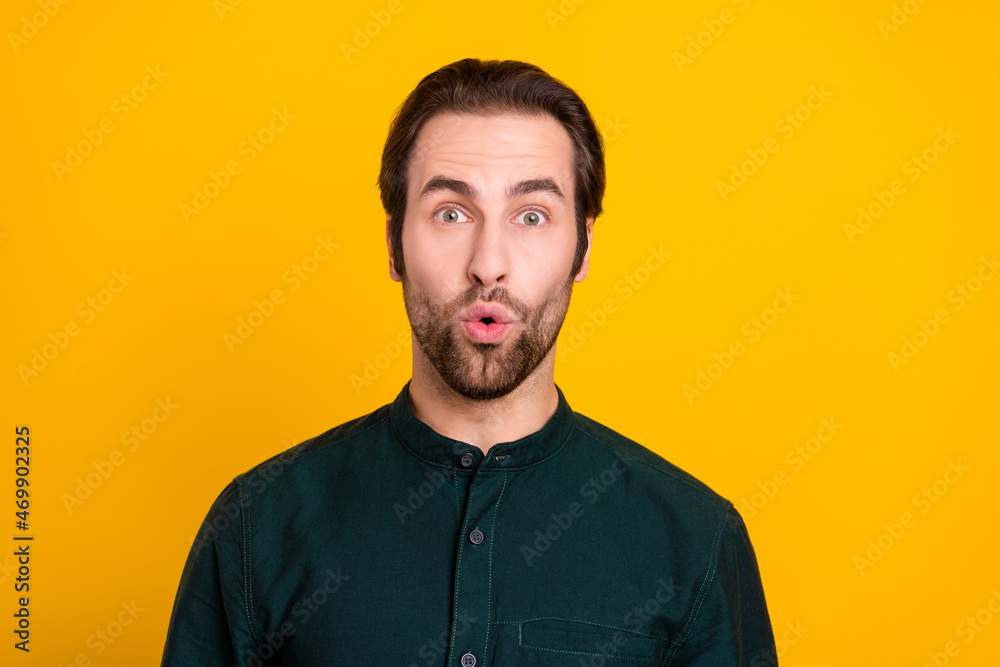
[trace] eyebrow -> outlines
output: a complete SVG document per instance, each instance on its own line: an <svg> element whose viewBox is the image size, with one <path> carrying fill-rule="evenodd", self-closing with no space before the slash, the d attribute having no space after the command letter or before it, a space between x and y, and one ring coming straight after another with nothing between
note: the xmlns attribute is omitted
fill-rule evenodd
<svg viewBox="0 0 1000 667"><path fill-rule="evenodd" d="M419 194L418 199L422 199L435 192L442 191L450 191L473 200L479 200L479 193L473 186L461 180L440 176L434 176L428 181ZM556 196L561 200L565 199L564 194L554 180L550 178L538 178L518 181L506 189L506 195L508 199L512 199L536 192L547 192Z"/></svg>

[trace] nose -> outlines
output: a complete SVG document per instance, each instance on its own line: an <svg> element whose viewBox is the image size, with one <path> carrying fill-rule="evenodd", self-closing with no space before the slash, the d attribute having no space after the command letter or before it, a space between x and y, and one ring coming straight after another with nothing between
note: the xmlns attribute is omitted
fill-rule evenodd
<svg viewBox="0 0 1000 667"><path fill-rule="evenodd" d="M490 217L479 224L472 237L472 248L467 277L473 282L482 284L485 289L489 290L499 283L505 284L509 281L510 261L509 235L503 220L498 217Z"/></svg>

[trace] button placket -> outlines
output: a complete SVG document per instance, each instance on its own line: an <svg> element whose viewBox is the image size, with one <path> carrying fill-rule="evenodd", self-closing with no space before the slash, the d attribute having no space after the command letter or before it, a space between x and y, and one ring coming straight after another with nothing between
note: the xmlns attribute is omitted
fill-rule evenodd
<svg viewBox="0 0 1000 667"><path fill-rule="evenodd" d="M449 649L448 664L463 666L478 664L484 667L489 663L483 652L488 650L487 642L493 638L490 632L492 586L496 585L491 570L491 559L492 543L485 543L485 536L491 526L505 487L506 472L480 467L471 484L466 499L465 516L461 533L464 537L457 543L458 570L455 581L455 610L466 610L466 615L477 620L463 634L454 636Z"/></svg>

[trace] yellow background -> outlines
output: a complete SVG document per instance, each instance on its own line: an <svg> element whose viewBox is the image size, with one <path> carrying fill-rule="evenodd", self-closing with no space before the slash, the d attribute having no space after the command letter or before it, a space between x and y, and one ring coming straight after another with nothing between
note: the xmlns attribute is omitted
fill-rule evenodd
<svg viewBox="0 0 1000 667"><path fill-rule="evenodd" d="M341 3L184 1L163 3L8 0L0 11L4 44L0 49L0 271L4 300L0 424L4 430L0 578L0 664L68 665L81 654L99 666L157 664L184 558L208 506L233 476L292 445L391 401L411 374L410 347L392 344L409 333L399 284L389 280L382 211L375 182L390 115L422 76L461 57L510 58L536 63L580 92L606 134L609 179L604 214L596 223L589 276L578 285L560 339L556 378L573 408L627 435L695 475L742 508L756 550L783 665L923 665L954 641L950 665L996 665L1000 656L1000 618L983 611L999 586L997 504L1000 280L972 281L998 253L998 8L986 2L706 0L679 3L580 1L479 3L409 0ZM28 656L13 649L14 426L31 426L32 637ZM223 337L277 288L286 299L232 352ZM179 209L234 159L240 171L188 222ZM251 161L239 147L271 121L275 108L295 115ZM283 278L326 238L339 247L296 287ZM905 189L862 234L845 230L897 180ZM53 167L105 121L113 126L70 173ZM792 463L824 419L843 425L804 465ZM35 376L21 373L72 321L80 328ZM94 640L133 601L142 611L111 645ZM102 465L113 470L87 498L67 508L66 497ZM934 332L905 364L891 362L924 321ZM143 422L154 431L131 452L120 437ZM914 181L905 164L926 151L936 160ZM701 370L716 377L702 395L684 394ZM799 297L781 314L767 313L780 289ZM724 198L718 188L737 168L751 174ZM744 346L727 368L709 366L736 341ZM977 613L992 620L970 635L960 624ZM881 539L886 549L869 567L857 562ZM885 532L907 512L914 518L899 538ZM159 424L156 399L179 406ZM943 153L929 151L949 127L953 138ZM88 320L86 300L113 297ZM742 166L770 140L766 163ZM651 272L651 246L671 256ZM969 469L945 482L950 460ZM752 341L753 317L772 322ZM806 117L789 137L783 117ZM812 86L830 95L808 109ZM122 96L142 99L122 118ZM957 285L975 294L958 308ZM945 324L927 324L943 309Z"/></svg>

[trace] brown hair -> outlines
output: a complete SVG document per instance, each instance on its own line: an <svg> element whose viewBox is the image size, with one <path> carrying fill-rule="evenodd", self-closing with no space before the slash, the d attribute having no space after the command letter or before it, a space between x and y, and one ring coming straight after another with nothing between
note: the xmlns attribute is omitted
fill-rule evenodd
<svg viewBox="0 0 1000 667"><path fill-rule="evenodd" d="M417 136L425 123L436 114L449 111L460 113L488 115L499 114L551 115L567 130L574 146L573 161L577 242L572 274L579 272L587 247L586 218L600 216L606 181L603 140L588 109L576 92L535 65L513 60L483 60L468 58L447 65L424 77L401 105L392 121L383 151L378 183L385 212L391 216L389 234L397 273L403 277L405 270L402 247L402 228L406 205L408 165Z"/></svg>

